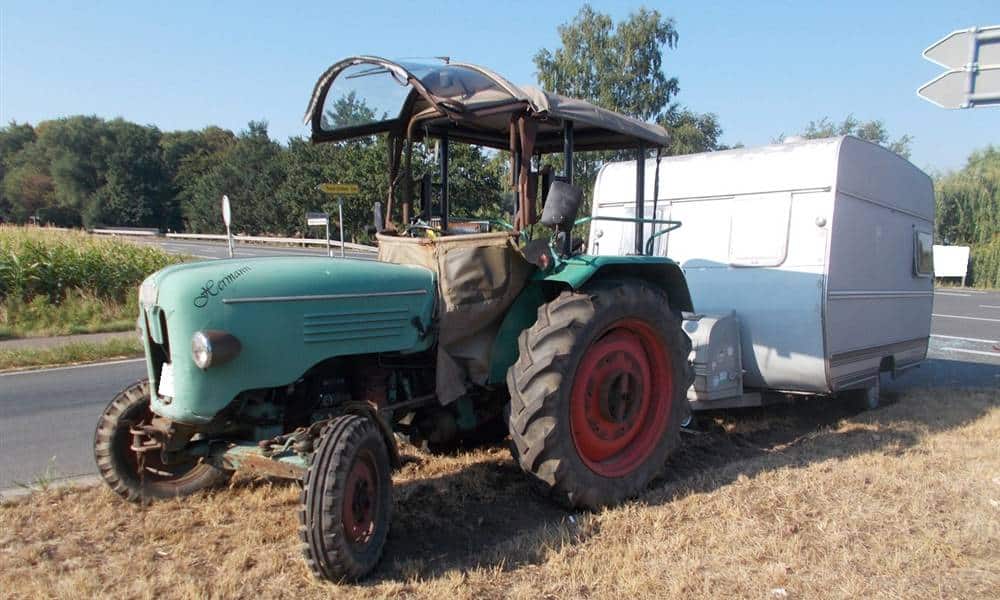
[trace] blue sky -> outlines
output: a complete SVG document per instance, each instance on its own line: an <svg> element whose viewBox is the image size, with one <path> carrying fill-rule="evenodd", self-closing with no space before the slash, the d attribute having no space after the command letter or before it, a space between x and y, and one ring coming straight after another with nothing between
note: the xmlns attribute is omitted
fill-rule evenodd
<svg viewBox="0 0 1000 600"><path fill-rule="evenodd" d="M489 66L518 84L536 81L532 57L539 48L558 45L557 26L576 15L580 2L384 2L377 0L342 2L72 2L5 0L0 6L0 121L32 121L79 113L124 118L168 130L200 128L213 123L239 131L252 119L267 119L272 136L282 140L307 133L300 121L313 83L327 65L347 55L368 53L392 57L444 55ZM643 3L675 19L680 38L678 48L666 53L664 70L680 79L679 103L719 115L726 143L765 144L781 133L792 134L819 117L883 118L892 133L914 136L912 162L930 172L960 168L971 150L1000 142L1000 108L946 111L918 98L914 90L943 71L919 55L925 47L953 29L1000 24L1000 0L962 1L713 2L701 1ZM619 19L643 4L639 2L593 2L595 8Z"/></svg>

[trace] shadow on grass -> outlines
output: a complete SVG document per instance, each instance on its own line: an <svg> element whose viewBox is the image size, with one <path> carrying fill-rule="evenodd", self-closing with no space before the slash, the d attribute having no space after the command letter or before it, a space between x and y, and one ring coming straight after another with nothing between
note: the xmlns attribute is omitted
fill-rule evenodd
<svg viewBox="0 0 1000 600"><path fill-rule="evenodd" d="M664 475L639 501L656 506L696 492L709 492L729 484L737 478L787 467L801 467L831 459L843 459L875 451L901 453L917 444L924 435L959 427L977 419L999 403L997 395L982 391L966 393L925 390L904 394L890 389L883 391L884 408L863 414L834 399L810 398L787 404L715 415L715 426L706 433L685 436L680 448L669 460ZM476 567L508 570L542 561L545 550L579 543L595 533L593 525L578 526L577 513L562 509L542 494L510 458L475 463L457 473L396 484L392 527L382 562L366 583L434 578L450 571L462 571ZM718 473L718 477L697 477L709 470ZM747 460L766 455L768 460ZM839 426L847 418L849 426Z"/></svg>

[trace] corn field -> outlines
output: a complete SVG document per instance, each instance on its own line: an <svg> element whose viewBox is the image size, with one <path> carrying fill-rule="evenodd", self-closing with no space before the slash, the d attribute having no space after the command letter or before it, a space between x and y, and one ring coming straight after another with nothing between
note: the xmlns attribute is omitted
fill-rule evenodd
<svg viewBox="0 0 1000 600"><path fill-rule="evenodd" d="M0 302L11 300L30 302L36 298L43 297L53 304L60 304L71 292L82 291L111 302L123 302L136 293L137 287L146 276L168 265L182 260L156 248L142 246L114 239L92 237L82 232L29 227L0 226Z"/></svg>

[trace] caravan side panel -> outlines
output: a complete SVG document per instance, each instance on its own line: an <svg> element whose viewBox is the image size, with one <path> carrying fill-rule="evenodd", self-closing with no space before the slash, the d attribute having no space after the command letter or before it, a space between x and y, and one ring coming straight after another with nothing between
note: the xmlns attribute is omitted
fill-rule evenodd
<svg viewBox="0 0 1000 600"><path fill-rule="evenodd" d="M656 217L683 221L683 227L658 239L653 252L676 260L683 266L696 312L723 315L735 310L740 319L745 387L820 393L828 392L823 320L828 228L816 224L828 222L832 217L837 140L823 140L801 145L774 146L663 159L661 166ZM633 216L634 162L607 165L600 173L595 188L594 215ZM633 225L596 221L591 225L590 250L596 254L626 254L632 251ZM655 161L646 164L646 215L652 215L652 177Z"/></svg>
<svg viewBox="0 0 1000 600"><path fill-rule="evenodd" d="M934 204L932 183L928 176L904 159L878 146L850 138L844 138L839 156L828 271L826 333L829 377L834 390L868 382L877 375L880 367L904 368L925 359L933 300L933 277L915 272L916 241L918 234L932 235L934 226Z"/></svg>

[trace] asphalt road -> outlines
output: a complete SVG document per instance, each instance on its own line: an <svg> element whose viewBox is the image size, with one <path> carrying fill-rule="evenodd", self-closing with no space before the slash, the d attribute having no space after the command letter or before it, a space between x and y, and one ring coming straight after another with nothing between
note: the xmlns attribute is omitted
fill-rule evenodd
<svg viewBox="0 0 1000 600"><path fill-rule="evenodd" d="M116 392L145 375L144 363L138 359L123 362L16 373L0 374L0 490L31 482L48 469L64 477L95 473L91 447L93 431L100 413ZM949 388L958 387L979 387L1000 390L1000 292L941 289L936 292L930 349L927 361L890 385L897 390L912 386ZM208 254L215 244L193 244ZM185 243L180 251L191 253L190 245ZM252 248L258 253L267 249ZM183 246L169 241L170 246Z"/></svg>

